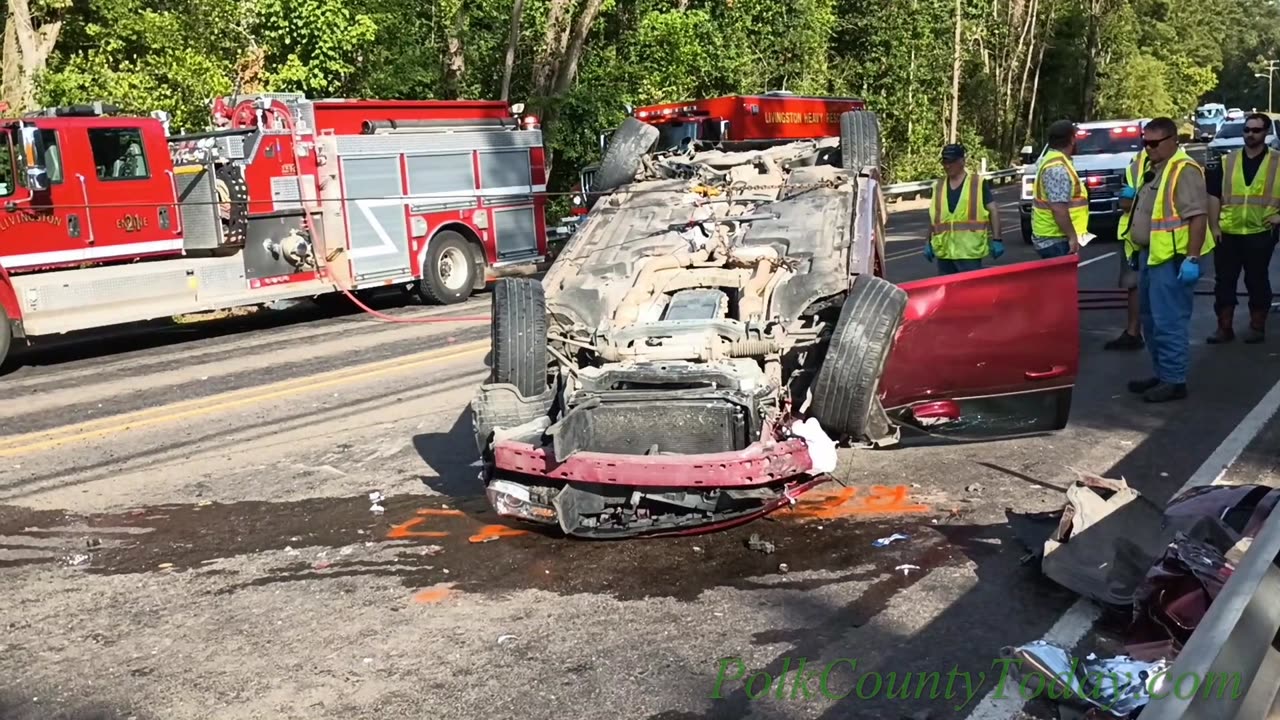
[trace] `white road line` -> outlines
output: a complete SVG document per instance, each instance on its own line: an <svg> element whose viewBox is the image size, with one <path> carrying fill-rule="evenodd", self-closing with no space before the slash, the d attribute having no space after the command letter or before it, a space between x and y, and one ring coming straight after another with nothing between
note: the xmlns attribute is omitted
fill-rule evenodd
<svg viewBox="0 0 1280 720"><path fill-rule="evenodd" d="M1079 267L1084 267L1093 263L1113 256L1117 254L1115 250L1079 263Z"/></svg>
<svg viewBox="0 0 1280 720"><path fill-rule="evenodd" d="M1009 202L1001 204L998 207L1001 209L1006 209L1015 207L1019 205L1019 201L1012 201L1014 202Z"/></svg>
<svg viewBox="0 0 1280 720"><path fill-rule="evenodd" d="M1238 459L1248 445L1257 437L1280 408L1280 381L1278 381L1250 412L1197 469L1177 493L1195 487L1221 483L1227 472ZM1089 631L1100 614L1098 606L1088 599L1080 598L1063 614L1042 639L1072 650ZM968 716L968 720L1009 720L1017 716L1024 704L1016 684L1006 683L1003 688L993 688ZM999 678L999 668L995 666L996 677Z"/></svg>

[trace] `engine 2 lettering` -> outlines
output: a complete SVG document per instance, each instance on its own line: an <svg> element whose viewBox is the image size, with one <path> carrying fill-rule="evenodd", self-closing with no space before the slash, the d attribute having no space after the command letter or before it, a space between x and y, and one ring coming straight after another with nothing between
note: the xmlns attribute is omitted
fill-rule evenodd
<svg viewBox="0 0 1280 720"><path fill-rule="evenodd" d="M139 232L147 227L147 221L140 215L133 214L124 216L119 219L116 224L117 228L127 233Z"/></svg>

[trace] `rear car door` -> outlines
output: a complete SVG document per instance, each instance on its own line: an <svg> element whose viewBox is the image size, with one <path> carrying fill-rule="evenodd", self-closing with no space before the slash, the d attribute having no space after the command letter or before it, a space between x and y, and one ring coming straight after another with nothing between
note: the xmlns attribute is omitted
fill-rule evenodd
<svg viewBox="0 0 1280 720"><path fill-rule="evenodd" d="M1041 433L1066 427L1079 357L1078 258L1072 255L902 283L909 298L903 322L887 360L880 387L883 406L891 418L907 428L915 428L933 436L978 440Z"/></svg>

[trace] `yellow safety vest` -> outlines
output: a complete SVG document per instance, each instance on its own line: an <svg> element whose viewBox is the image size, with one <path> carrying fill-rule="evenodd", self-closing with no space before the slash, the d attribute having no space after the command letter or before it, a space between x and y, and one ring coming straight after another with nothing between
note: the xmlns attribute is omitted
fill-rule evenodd
<svg viewBox="0 0 1280 720"><path fill-rule="evenodd" d="M1260 166L1251 184L1246 185L1244 179L1243 156L1244 150L1237 150L1223 158L1222 206L1220 220L1220 228L1223 233L1242 235L1267 232L1270 228L1264 220L1280 211L1280 196L1277 185L1277 175L1280 171L1280 152L1267 148Z"/></svg>
<svg viewBox="0 0 1280 720"><path fill-rule="evenodd" d="M1070 219L1077 236L1081 236L1087 232L1089 216L1089 203L1087 191L1078 176L1070 159L1060 151L1049 150L1038 169L1034 184L1032 214L1032 233L1036 236L1046 238L1066 238L1065 233L1059 228L1051 210L1042 181L1044 171L1056 165L1062 165L1066 168L1071 179L1073 188L1069 208Z"/></svg>
<svg viewBox="0 0 1280 720"><path fill-rule="evenodd" d="M1158 266L1172 259L1174 255L1187 255L1190 236L1190 220L1179 217L1175 204L1176 186L1183 167L1190 165L1195 171L1203 173L1203 168L1192 160L1184 149L1180 148L1167 163L1160 178L1151 219L1151 235L1148 262L1148 266ZM1214 247L1213 234L1207 231L1200 255L1208 255Z"/></svg>
<svg viewBox="0 0 1280 720"><path fill-rule="evenodd" d="M1145 171L1147 156L1145 150L1140 150L1133 160L1126 169L1125 178L1125 185L1135 190L1135 197L1131 202L1136 203L1136 191L1141 185L1141 180ZM1140 250L1132 241L1131 232L1132 206L1129 211L1122 214L1119 223L1117 237L1123 241L1125 257L1131 257Z"/></svg>
<svg viewBox="0 0 1280 720"><path fill-rule="evenodd" d="M945 177L938 181L933 193L931 220L931 242L935 255L939 258L953 260L981 259L989 255L988 240L989 212L981 202L982 194L981 189L982 179L980 175L968 174L960 188L960 197L953 212L949 209L948 196L949 181Z"/></svg>

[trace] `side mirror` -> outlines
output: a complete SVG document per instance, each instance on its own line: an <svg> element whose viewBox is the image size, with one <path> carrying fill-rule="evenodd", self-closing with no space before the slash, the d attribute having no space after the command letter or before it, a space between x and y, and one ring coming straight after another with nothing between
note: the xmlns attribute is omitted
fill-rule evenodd
<svg viewBox="0 0 1280 720"><path fill-rule="evenodd" d="M511 105L510 110L513 115L520 115L524 112L525 108L525 103L516 103Z"/></svg>
<svg viewBox="0 0 1280 720"><path fill-rule="evenodd" d="M1033 146L1028 145L1022 147L1020 151L1020 158L1023 165L1030 165L1034 160L1034 150Z"/></svg>
<svg viewBox="0 0 1280 720"><path fill-rule="evenodd" d="M49 189L49 178L46 169L42 167L36 167L26 169L27 185L29 189L35 192L41 192Z"/></svg>
<svg viewBox="0 0 1280 720"><path fill-rule="evenodd" d="M730 121L726 120L721 120L719 123L719 139L722 141L726 140L729 136L730 126Z"/></svg>

